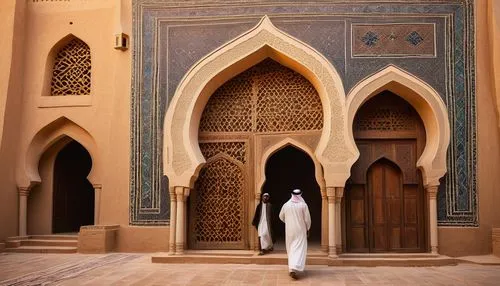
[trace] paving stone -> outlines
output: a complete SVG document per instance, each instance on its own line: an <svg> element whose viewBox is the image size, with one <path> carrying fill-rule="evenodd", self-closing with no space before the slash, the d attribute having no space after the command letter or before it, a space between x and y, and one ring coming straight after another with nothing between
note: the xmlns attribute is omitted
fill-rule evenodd
<svg viewBox="0 0 500 286"><path fill-rule="evenodd" d="M41 254L1 253L0 258L0 285L32 285L40 283L46 285L169 285L311 285L317 286L324 285L499 285L500 277L500 265L482 265L463 263L456 266L424 267L347 267L308 266L297 281L292 280L288 275L286 266L279 265L233 264L151 264L151 254L130 254L118 253L93 255L77 254Z"/></svg>

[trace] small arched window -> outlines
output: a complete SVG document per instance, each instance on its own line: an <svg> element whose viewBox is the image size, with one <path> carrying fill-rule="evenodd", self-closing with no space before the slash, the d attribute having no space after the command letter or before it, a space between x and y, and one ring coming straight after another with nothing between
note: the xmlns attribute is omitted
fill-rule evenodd
<svg viewBox="0 0 500 286"><path fill-rule="evenodd" d="M90 95L91 85L91 57L89 45L77 38L73 38L64 46L58 51L55 57L52 73L51 90L51 95L55 96L78 95Z"/></svg>

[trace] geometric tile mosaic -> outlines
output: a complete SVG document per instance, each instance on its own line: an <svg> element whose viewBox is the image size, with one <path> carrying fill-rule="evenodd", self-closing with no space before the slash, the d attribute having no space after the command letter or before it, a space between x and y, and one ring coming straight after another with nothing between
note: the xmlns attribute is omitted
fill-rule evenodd
<svg viewBox="0 0 500 286"><path fill-rule="evenodd" d="M474 10L473 0L462 0L368 1L364 0L303 2L297 1L262 1L240 2L236 5L229 5L213 2L154 0L133 0L133 59L131 123L131 142L130 225L165 225L169 223L169 205L168 178L163 176L162 164L163 120L168 105L183 75L201 58L215 49L256 25L263 15L268 15L278 28L308 44L323 54L338 71L343 82L346 93L361 80L389 65L395 65L417 76L433 87L442 97L448 108L451 131L451 142L448 151L448 173L442 181L438 195L438 224L444 226L478 226L478 216L476 173L476 128Z"/></svg>
<svg viewBox="0 0 500 286"><path fill-rule="evenodd" d="M435 25L432 23L410 24L399 23L381 24L365 24L353 23L351 27L352 37L352 57L432 57L436 56L435 33Z"/></svg>

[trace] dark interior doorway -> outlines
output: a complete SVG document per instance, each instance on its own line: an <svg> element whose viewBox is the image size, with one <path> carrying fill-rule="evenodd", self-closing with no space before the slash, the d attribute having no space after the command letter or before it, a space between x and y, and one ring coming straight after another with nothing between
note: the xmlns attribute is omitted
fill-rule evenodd
<svg viewBox="0 0 500 286"><path fill-rule="evenodd" d="M53 194L53 222L52 227L53 233L59 233L78 232L81 225L94 225L94 190L92 184L87 180L87 176L91 170L92 162L90 155L84 147L76 141L72 141L65 146L58 154L55 161L54 171Z"/></svg>
<svg viewBox="0 0 500 286"><path fill-rule="evenodd" d="M322 207L320 188L317 183L315 176L315 168L313 160L304 152L292 146L287 146L270 156L267 161L265 170L266 180L261 193L269 193L271 197L271 202L273 206L273 216L272 223L273 231L276 237L277 243L283 243L285 240L285 231L284 224L280 221L278 216L282 206L291 198L291 191L298 188L303 191L303 197L308 205L312 221L309 241L318 245L321 241L321 205Z"/></svg>

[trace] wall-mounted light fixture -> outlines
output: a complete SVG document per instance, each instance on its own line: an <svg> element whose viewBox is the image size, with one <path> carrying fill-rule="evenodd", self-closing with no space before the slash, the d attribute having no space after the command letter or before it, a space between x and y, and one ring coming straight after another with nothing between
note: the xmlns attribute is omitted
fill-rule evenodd
<svg viewBox="0 0 500 286"><path fill-rule="evenodd" d="M124 51L128 49L129 47L129 37L127 34L121 33L115 35L115 43L114 48L120 50Z"/></svg>

